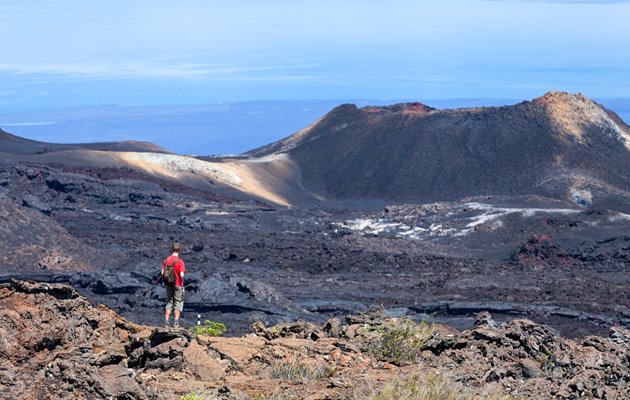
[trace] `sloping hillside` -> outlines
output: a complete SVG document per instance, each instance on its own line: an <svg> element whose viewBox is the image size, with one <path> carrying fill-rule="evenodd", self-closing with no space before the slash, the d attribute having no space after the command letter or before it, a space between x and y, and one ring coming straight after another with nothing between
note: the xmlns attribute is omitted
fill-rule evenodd
<svg viewBox="0 0 630 400"><path fill-rule="evenodd" d="M68 144L61 144L41 142L27 139L11 134L0 129L0 153L7 153L19 155L30 155L69 150L76 150L83 149L87 150L116 151L151 152L168 153L169 151L159 146L149 142L129 141L94 143Z"/></svg>
<svg viewBox="0 0 630 400"><path fill-rule="evenodd" d="M243 199L255 199L280 205L299 206L313 204L323 200L382 200L398 202L417 202L454 201L473 196L537 195L573 203L627 211L630 198L630 129L617 115L584 96L555 92L514 106L440 110L418 103L408 103L385 107L339 106L305 129L283 140L251 151L244 157L200 159L167 154L165 150L149 143L128 142L64 145L35 142L0 131L0 152L9 153L19 161L53 164L116 167L122 165L197 188Z"/></svg>
<svg viewBox="0 0 630 400"><path fill-rule="evenodd" d="M421 201L456 200L468 196L489 195L537 194L567 200L584 193L599 200L613 201L609 197L627 196L630 188L630 128L615 114L583 96L564 93L548 93L542 97L512 106L445 110L437 110L418 103L401 104L389 107L372 107L358 108L353 105L340 105L314 124L286 139L252 151L247 154L254 157L285 153L299 166L305 189L333 199L391 199L401 201Z"/></svg>
<svg viewBox="0 0 630 400"><path fill-rule="evenodd" d="M34 195L28 194L23 197L22 204L18 204L4 189L0 187L0 239L5 249L0 256L0 263L2 263L4 272L23 273L34 270L46 270L58 272L69 271L89 271L95 269L95 265L100 265L99 259L107 259L106 254L99 250L83 244L80 240L70 234L58 223L53 219L46 216L51 214L50 206Z"/></svg>

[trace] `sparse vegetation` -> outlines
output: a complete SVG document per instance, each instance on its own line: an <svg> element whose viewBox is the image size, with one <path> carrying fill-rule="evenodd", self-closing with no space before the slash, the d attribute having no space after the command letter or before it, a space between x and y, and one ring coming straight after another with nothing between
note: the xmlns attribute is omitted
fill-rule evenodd
<svg viewBox="0 0 630 400"><path fill-rule="evenodd" d="M180 400L207 400L211 399L206 395L202 393L193 391L181 397Z"/></svg>
<svg viewBox="0 0 630 400"><path fill-rule="evenodd" d="M205 320L203 325L198 325L194 326L189 329L194 336L202 335L209 336L219 336L224 334L227 332L227 328L225 324L214 322L209 320Z"/></svg>
<svg viewBox="0 0 630 400"><path fill-rule="evenodd" d="M285 391L281 390L278 390L274 393L267 395L254 396L253 400L301 400L301 397L299 395L292 393L288 393Z"/></svg>
<svg viewBox="0 0 630 400"><path fill-rule="evenodd" d="M423 321L418 323L409 318L406 317L402 318L393 318L385 320L384 322L368 326L368 330L373 333L366 343L366 350L372 355L379 360L398 364L416 361L420 355L422 348L434 331L434 327Z"/></svg>
<svg viewBox="0 0 630 400"><path fill-rule="evenodd" d="M312 380L324 379L332 377L336 371L335 369L328 366L310 366L295 360L291 360L287 361L278 361L272 365L272 376L278 379L287 380L293 382L300 382Z"/></svg>
<svg viewBox="0 0 630 400"><path fill-rule="evenodd" d="M459 384L442 375L431 373L424 375L413 373L412 374L398 378L387 384L375 393L365 397L370 400L516 400L513 397L499 393L484 393L483 395L471 394Z"/></svg>
<svg viewBox="0 0 630 400"><path fill-rule="evenodd" d="M180 400L252 400L252 398L248 396L238 393L228 392L230 393L220 393L218 389L205 389L207 390L193 391L181 397L180 396Z"/></svg>
<svg viewBox="0 0 630 400"><path fill-rule="evenodd" d="M554 369L558 367L559 363L555 356L552 352L548 351L547 351L544 356L539 359L539 364L541 369L548 375L550 375L554 370Z"/></svg>

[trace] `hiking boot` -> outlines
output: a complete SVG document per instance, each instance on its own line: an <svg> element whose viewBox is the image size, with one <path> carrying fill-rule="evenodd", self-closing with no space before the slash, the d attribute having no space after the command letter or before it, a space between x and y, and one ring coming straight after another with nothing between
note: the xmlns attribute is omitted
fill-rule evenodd
<svg viewBox="0 0 630 400"><path fill-rule="evenodd" d="M166 321L164 325L164 328L170 328L171 325L170 325L169 321Z"/></svg>
<svg viewBox="0 0 630 400"><path fill-rule="evenodd" d="M181 326L179 322L180 321L174 321L173 326L175 328L181 328Z"/></svg>

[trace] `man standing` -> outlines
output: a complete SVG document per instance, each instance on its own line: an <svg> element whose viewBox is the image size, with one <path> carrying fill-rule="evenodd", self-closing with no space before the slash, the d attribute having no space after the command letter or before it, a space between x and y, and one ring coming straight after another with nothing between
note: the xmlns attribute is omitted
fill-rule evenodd
<svg viewBox="0 0 630 400"><path fill-rule="evenodd" d="M176 242L172 246L172 254L163 261L162 270L162 276L164 284L166 288L167 300L165 315L165 323L168 327L172 309L174 312L174 321L173 326L180 327L179 321L181 313L183 309L184 291L184 274L186 271L184 261L178 257L182 249L180 243Z"/></svg>

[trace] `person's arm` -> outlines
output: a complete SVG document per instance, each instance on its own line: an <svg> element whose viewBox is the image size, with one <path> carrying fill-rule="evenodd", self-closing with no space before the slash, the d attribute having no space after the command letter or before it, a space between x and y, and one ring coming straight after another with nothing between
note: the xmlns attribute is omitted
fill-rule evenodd
<svg viewBox="0 0 630 400"><path fill-rule="evenodd" d="M184 261L182 260L181 268L180 271L180 275L182 279L184 278L184 274L186 271L186 269Z"/></svg>

